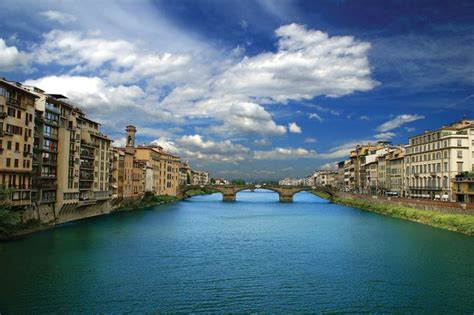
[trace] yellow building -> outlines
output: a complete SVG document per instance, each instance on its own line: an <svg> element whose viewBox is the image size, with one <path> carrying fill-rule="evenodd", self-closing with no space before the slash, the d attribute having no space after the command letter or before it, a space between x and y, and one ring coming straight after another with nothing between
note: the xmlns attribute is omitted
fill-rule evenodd
<svg viewBox="0 0 474 315"><path fill-rule="evenodd" d="M35 104L34 160L33 167L33 189L32 200L41 218L51 210L55 219L62 213L70 212L79 207L92 204L109 199L111 195L110 184L110 139L99 131L99 124L87 118L83 112L68 101L67 97L59 94L48 94L35 87L23 86L37 97Z"/></svg>
<svg viewBox="0 0 474 315"><path fill-rule="evenodd" d="M452 181L452 191L455 201L465 203L474 203L474 172L468 173L470 172L465 172L455 176L455 177Z"/></svg>
<svg viewBox="0 0 474 315"><path fill-rule="evenodd" d="M179 182L179 175L180 161L179 157L170 154L163 151L162 147L151 145L145 145L143 146L137 146L135 155L137 159L148 162L149 167L151 167L153 176L153 190L155 194L160 195L177 196L177 189Z"/></svg>
<svg viewBox="0 0 474 315"><path fill-rule="evenodd" d="M145 169L146 165L145 162L137 160L133 160L132 181L132 193L133 197L139 197L143 195L145 191Z"/></svg>
<svg viewBox="0 0 474 315"><path fill-rule="evenodd" d="M8 196L9 202L14 209L31 205L31 184L34 117L35 110L34 105L36 95L22 88L21 84L0 79L0 186L11 189L11 194Z"/></svg>
<svg viewBox="0 0 474 315"><path fill-rule="evenodd" d="M113 159L113 169L112 180L114 192L114 197L129 198L143 196L145 189L145 176L146 162L138 160L135 155L136 154L135 141L136 127L130 125L125 128L126 134L126 144L125 148L114 148Z"/></svg>

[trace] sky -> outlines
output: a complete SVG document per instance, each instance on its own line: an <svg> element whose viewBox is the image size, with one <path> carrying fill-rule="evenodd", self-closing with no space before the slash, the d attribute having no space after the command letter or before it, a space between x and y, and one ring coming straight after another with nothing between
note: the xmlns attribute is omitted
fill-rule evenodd
<svg viewBox="0 0 474 315"><path fill-rule="evenodd" d="M356 144L383 140L406 145L408 137L466 118L474 119L474 1L423 1L263 0L219 1L198 0L154 1L145 0L99 1L22 1L2 0L0 4L0 76L41 88L47 92L64 94L91 118L101 123L101 127L119 146L125 142L124 127L130 123L138 127L137 143L154 143L190 162L194 169L208 170L213 177L256 179L274 179L306 176L316 169L329 169L343 159Z"/></svg>

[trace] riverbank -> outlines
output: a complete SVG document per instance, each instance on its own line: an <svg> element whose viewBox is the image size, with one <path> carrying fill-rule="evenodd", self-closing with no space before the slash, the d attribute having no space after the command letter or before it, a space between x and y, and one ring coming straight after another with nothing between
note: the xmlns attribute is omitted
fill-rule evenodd
<svg viewBox="0 0 474 315"><path fill-rule="evenodd" d="M65 222L47 223L40 224L39 220L31 220L23 224L20 219L21 215L18 213L10 213L6 210L0 213L0 222L3 218L9 224L0 224L0 241L6 241L14 239L33 233L51 228L52 228L56 225ZM146 194L140 199L133 199L123 201L122 205L117 208L100 215L107 215L107 214L119 211L130 211L137 210L161 204L173 203L179 201L179 198L172 196L163 195L159 196L151 194ZM215 190L209 189L201 189L187 192L185 199L186 198L199 195L208 195L216 192ZM86 219L97 215L85 217L76 220Z"/></svg>
<svg viewBox="0 0 474 315"><path fill-rule="evenodd" d="M400 206L388 203L376 203L368 199L342 198L335 197L332 201L336 203L345 205L377 213L407 220L453 231L469 235L474 236L474 216L467 214L447 214L434 211L424 210L414 208L406 206Z"/></svg>
<svg viewBox="0 0 474 315"><path fill-rule="evenodd" d="M178 201L179 199L173 196L164 195L160 196L158 196L151 194L146 194L140 199L131 201L127 203L125 203L123 207L118 208L113 211L125 211L136 210L160 204L170 203Z"/></svg>
<svg viewBox="0 0 474 315"><path fill-rule="evenodd" d="M201 188L203 189L187 191L186 194L185 198L187 198L200 195L208 195L219 192L217 190L211 189Z"/></svg>

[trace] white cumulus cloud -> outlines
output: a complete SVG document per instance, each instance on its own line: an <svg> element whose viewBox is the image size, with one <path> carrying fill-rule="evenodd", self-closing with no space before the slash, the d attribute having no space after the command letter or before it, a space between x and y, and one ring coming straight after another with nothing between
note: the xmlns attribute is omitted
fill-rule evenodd
<svg viewBox="0 0 474 315"><path fill-rule="evenodd" d="M12 71L17 69L26 67L28 63L29 59L28 55L24 53L19 51L15 46L7 46L6 42L0 37L0 71L6 71L4 72Z"/></svg>
<svg viewBox="0 0 474 315"><path fill-rule="evenodd" d="M300 126L299 126L294 122L290 123L289 122L288 129L291 133L301 133L302 131Z"/></svg>

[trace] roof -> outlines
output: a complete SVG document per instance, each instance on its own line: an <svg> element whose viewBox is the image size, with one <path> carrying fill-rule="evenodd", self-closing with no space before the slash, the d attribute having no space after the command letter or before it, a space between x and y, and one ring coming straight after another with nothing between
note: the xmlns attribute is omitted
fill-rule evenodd
<svg viewBox="0 0 474 315"><path fill-rule="evenodd" d="M34 98L38 98L38 97L35 93L31 92L24 88L22 84L18 82L14 81L8 81L4 78L0 78L0 82L5 84L17 90L19 90L24 93L34 97Z"/></svg>
<svg viewBox="0 0 474 315"><path fill-rule="evenodd" d="M67 99L69 98L61 94L45 94L52 97L56 99Z"/></svg>
<svg viewBox="0 0 474 315"><path fill-rule="evenodd" d="M463 119L458 121L454 122L449 125L445 125L437 129L431 130L427 130L423 133L419 134L409 137L409 139L416 138L420 136L422 136L429 133L433 133L445 130L459 130L471 127L474 127L474 120Z"/></svg>

